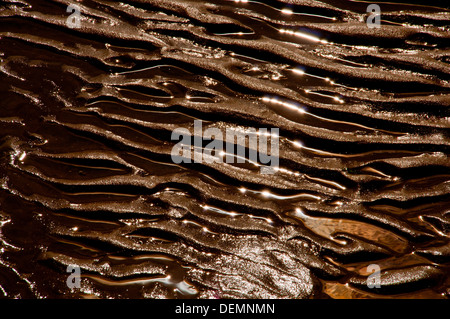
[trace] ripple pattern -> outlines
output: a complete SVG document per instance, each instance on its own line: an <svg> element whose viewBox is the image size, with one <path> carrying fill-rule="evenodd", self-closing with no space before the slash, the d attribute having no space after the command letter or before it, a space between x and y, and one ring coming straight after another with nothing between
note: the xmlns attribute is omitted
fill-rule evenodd
<svg viewBox="0 0 450 319"><path fill-rule="evenodd" d="M126 0L122 1L88 0L77 2L81 10L80 28L68 28L66 7L74 1L4 0L0 8L0 85L2 98L0 116L0 298L448 298L450 294L450 23L450 8L441 1L423 1L423 5L378 2L382 11L381 28L367 28L366 2L331 0L236 1L218 0ZM252 164L202 163L173 163L171 132L181 126L194 133L194 120L202 120L204 129L280 128L280 168L274 175L264 175ZM81 266L81 289L66 287L66 266ZM368 288L369 266L375 264L381 268L381 286Z"/></svg>

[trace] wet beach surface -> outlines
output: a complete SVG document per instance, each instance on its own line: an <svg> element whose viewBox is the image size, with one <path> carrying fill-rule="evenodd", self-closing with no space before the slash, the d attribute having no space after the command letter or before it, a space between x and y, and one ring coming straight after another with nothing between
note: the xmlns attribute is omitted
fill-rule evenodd
<svg viewBox="0 0 450 319"><path fill-rule="evenodd" d="M80 1L80 28L67 27L69 1L5 1L0 6L0 298L449 298L450 291L450 8L444 1L423 1L423 5L374 2L381 7L381 28L367 27L367 2L322 0L210 1L184 0ZM274 175L264 175L256 165L219 163L173 163L171 132L180 126L193 132L194 120L203 120L203 129L279 128L280 168ZM81 288L67 287L68 265L78 265L81 270ZM381 287L368 288L369 265L378 265L381 271Z"/></svg>

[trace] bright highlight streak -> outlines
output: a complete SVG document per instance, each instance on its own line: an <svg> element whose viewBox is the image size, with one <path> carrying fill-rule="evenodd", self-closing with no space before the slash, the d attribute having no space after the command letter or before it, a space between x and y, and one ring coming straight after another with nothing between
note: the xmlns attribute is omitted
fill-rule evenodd
<svg viewBox="0 0 450 319"><path fill-rule="evenodd" d="M260 193L265 197L270 197L272 194L268 191L264 191Z"/></svg>
<svg viewBox="0 0 450 319"><path fill-rule="evenodd" d="M344 103L344 100L343 100L338 97L333 97L334 100L340 103Z"/></svg>
<svg viewBox="0 0 450 319"><path fill-rule="evenodd" d="M306 216L302 210L301 208L296 208L295 210L298 216L306 217Z"/></svg>
<svg viewBox="0 0 450 319"><path fill-rule="evenodd" d="M292 103L286 102L281 101L276 98L263 97L262 99L264 102L268 102L276 104L281 105L290 109L297 111L302 114L306 112L304 109L299 107Z"/></svg>
<svg viewBox="0 0 450 319"><path fill-rule="evenodd" d="M302 143L298 141L295 141L291 143L295 144L293 145L299 148L302 148L303 147Z"/></svg>
<svg viewBox="0 0 450 319"><path fill-rule="evenodd" d="M299 37L315 42L326 43L329 41L323 40L312 35L297 31L293 31L284 29L280 29L279 32L281 33L298 36Z"/></svg>
<svg viewBox="0 0 450 319"><path fill-rule="evenodd" d="M306 73L302 70L297 68L296 69L292 69L293 72L299 75L303 75Z"/></svg>

